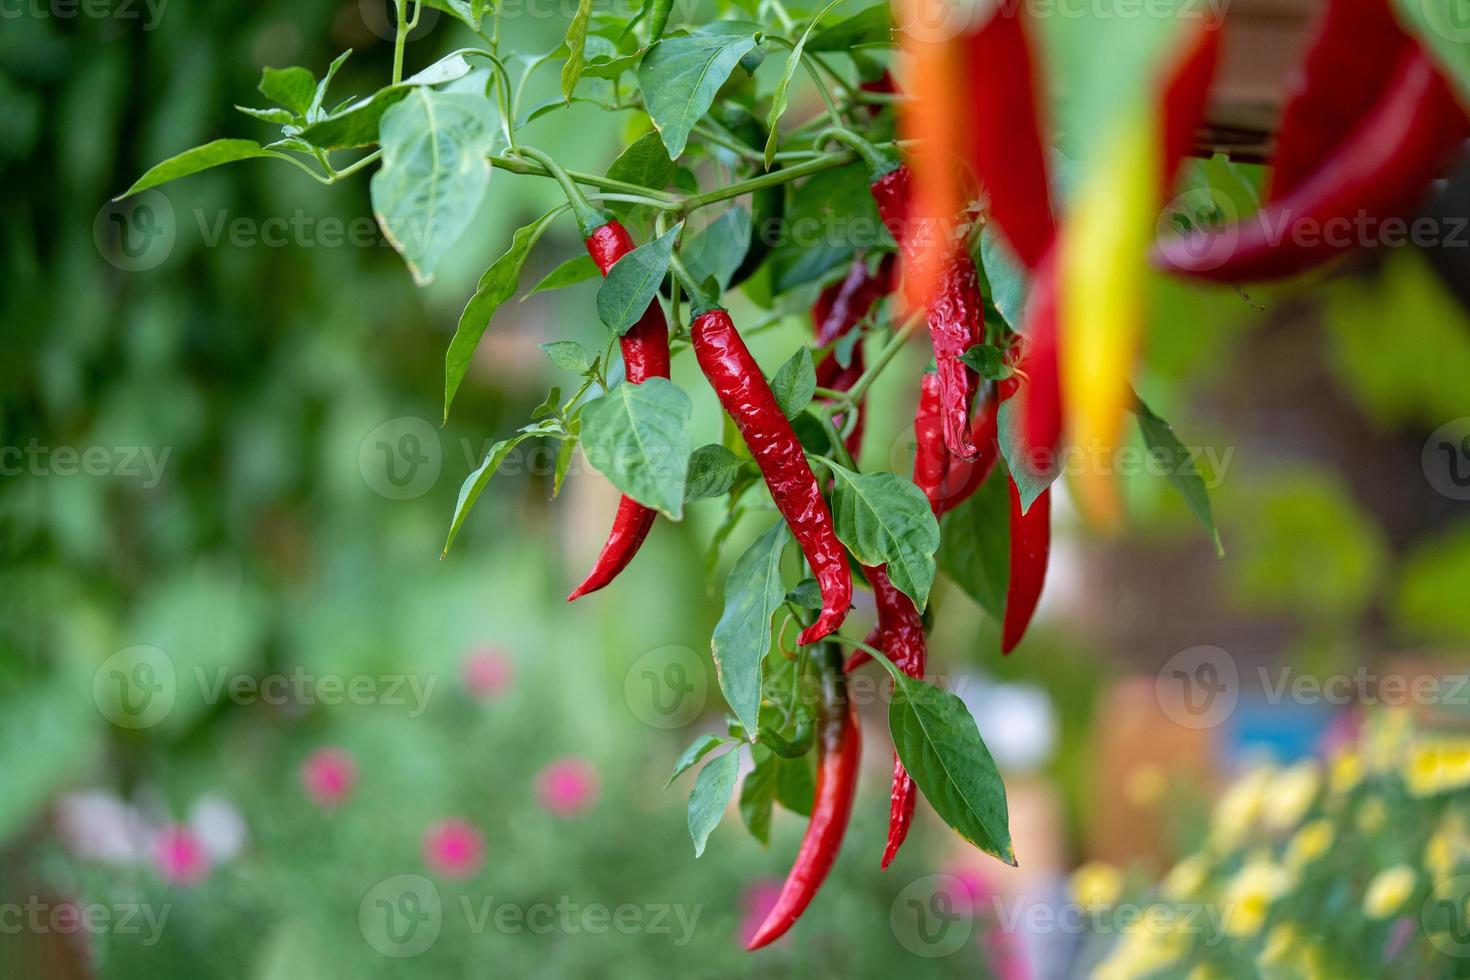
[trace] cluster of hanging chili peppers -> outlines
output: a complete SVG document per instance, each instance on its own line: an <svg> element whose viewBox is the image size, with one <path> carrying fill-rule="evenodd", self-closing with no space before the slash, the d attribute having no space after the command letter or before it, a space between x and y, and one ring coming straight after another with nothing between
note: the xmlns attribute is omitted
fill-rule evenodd
<svg viewBox="0 0 1470 980"><path fill-rule="evenodd" d="M918 84L942 92L941 80L962 69L968 82L964 124L946 137L987 192L989 220L1032 279L1021 331L1006 341L1007 376L985 383L962 358L986 338L979 278L964 241L964 215L932 214L933 200L947 207L967 194L934 192L916 215L910 167L845 129L827 130L817 140L838 139L857 151L870 167L870 192L909 272L925 277L919 293L935 357L935 372L924 375L914 419L916 451L913 476L937 518L963 503L985 482L999 460L999 406L1014 399L1019 417L1015 458L1008 461L1010 559L1001 648L1010 653L1025 634L1043 588L1050 547L1050 487L1069 414L1064 407L1063 320L1066 262L1051 197L1042 101L1023 14L999 13L948 52L941 67L918 70ZM1310 269L1337 254L1332 245L1301 246L1289 232L1305 222L1323 222L1357 210L1384 217L1407 207L1470 131L1465 113L1425 51L1398 27L1384 0L1333 0L1287 107L1267 207L1252 225L1165 241L1155 260L1175 272L1223 280L1267 278ZM767 382L725 310L703 299L696 303L689 336L702 370L747 444L820 586L822 609L797 642L814 644L838 630L851 605L852 575L817 478ZM812 653L821 681L816 791L810 823L776 904L747 945L754 950L782 936L808 906L834 862L852 809L861 739L843 676L872 658L860 651L844 663L829 641ZM1201 120L1219 55L1220 24L1203 21L1161 81L1149 178L1167 195ZM843 278L825 289L811 310L816 344L825 350L846 338L895 287L894 255L857 257ZM866 640L909 676L923 678L928 660L925 618L880 566L862 568L875 597L877 622ZM572 599L606 585L634 556L654 513L625 497L606 548ZM668 374L668 337L657 301L621 340L630 383ZM623 226L593 211L566 180L590 252L603 274L634 246ZM895 752L889 830L881 865L887 868L908 834L917 798L916 786ZM815 365L820 388L845 393L865 373L860 342L844 362L830 352ZM1118 401L1117 389L1127 387L1128 343L1121 334L1107 336L1125 355L1094 367L1112 393L1094 399ZM858 398L844 447L855 458L862 448L864 399ZM1388 76L1359 70L1363 51L1395 66ZM949 132L933 107L919 107L925 133ZM1105 311L1087 324L1107 326L1119 312ZM893 91L887 76L868 90Z"/></svg>

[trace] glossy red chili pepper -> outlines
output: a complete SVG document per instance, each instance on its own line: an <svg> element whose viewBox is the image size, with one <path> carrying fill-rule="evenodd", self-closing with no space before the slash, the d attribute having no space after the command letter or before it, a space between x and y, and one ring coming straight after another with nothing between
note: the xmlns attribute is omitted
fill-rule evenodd
<svg viewBox="0 0 1470 980"><path fill-rule="evenodd" d="M1414 42L1400 28L1387 0L1329 0L1321 12L1308 53L1288 82L1287 100L1281 117L1266 198L1268 202L1278 200L1305 181L1329 153L1381 97L1390 81L1390 73L1380 69L1396 64Z"/></svg>
<svg viewBox="0 0 1470 980"><path fill-rule="evenodd" d="M691 341L700 365L726 412L733 418L763 475L778 509L782 513L812 569L821 591L823 605L817 620L800 635L799 644L810 644L839 628L851 605L852 581L844 549L834 533L832 517L792 426L782 413L760 369L725 310L715 307L697 316L691 326Z"/></svg>
<svg viewBox="0 0 1470 980"><path fill-rule="evenodd" d="M1312 174L1291 190L1253 216L1221 227L1175 237L1161 243L1155 255L1156 264L1170 272L1223 282L1262 280L1290 276L1321 265L1378 232L1373 223L1410 207L1470 132L1470 123L1445 78L1423 50L1415 46L1401 58L1378 101Z"/></svg>
<svg viewBox="0 0 1470 980"><path fill-rule="evenodd" d="M822 670L823 701L818 736L818 765L812 815L797 856L772 909L747 944L749 951L761 948L786 933L812 901L835 860L846 830L855 792L861 745L861 738L855 712L849 700L839 652L829 647L817 656Z"/></svg>
<svg viewBox="0 0 1470 980"><path fill-rule="evenodd" d="M1054 248L1044 259L1034 276L1025 311L1021 352L1017 364L1018 373L1027 379L1020 387L1022 419L1022 455L1029 466L1039 473L1048 473L1054 468L1062 434L1062 410L1057 343L1057 262Z"/></svg>
<svg viewBox="0 0 1470 980"><path fill-rule="evenodd" d="M657 512L624 495L620 501L609 536L589 575L568 597L568 602L605 587L631 562L648 534ZM627 383L638 384L651 377L669 378L670 355L666 322L661 308L656 299L640 319L620 339ZM604 276L615 263L635 247L630 234L617 220L610 220L590 231L585 240L586 249Z"/></svg>
<svg viewBox="0 0 1470 980"><path fill-rule="evenodd" d="M1048 182L1047 152L1041 123L1043 116L1022 9L1002 5L982 28L967 39L968 94L972 111L969 147L969 161L988 194L990 214L1010 248L1026 267L1035 268L1049 247L1055 232Z"/></svg>

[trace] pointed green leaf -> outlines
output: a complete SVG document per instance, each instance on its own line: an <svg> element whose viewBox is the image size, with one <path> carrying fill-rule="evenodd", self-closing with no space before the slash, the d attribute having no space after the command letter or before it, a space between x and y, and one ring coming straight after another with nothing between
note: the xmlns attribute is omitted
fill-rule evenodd
<svg viewBox="0 0 1470 980"><path fill-rule="evenodd" d="M766 748L758 745L751 748L755 767L746 776L742 784L738 804L742 820L752 836L764 846L768 846L772 815L777 793L780 759Z"/></svg>
<svg viewBox="0 0 1470 980"><path fill-rule="evenodd" d="M1167 475L1171 484L1177 489L1209 535L1217 555L1223 557L1224 551L1213 516L1209 493L1189 450L1182 445L1168 423L1153 412L1135 393L1135 408L1141 432L1150 452L1161 456L1168 470Z"/></svg>
<svg viewBox="0 0 1470 980"><path fill-rule="evenodd" d="M557 208L516 232L508 250L494 261L482 276L475 292L463 311L446 354L446 372L444 416L447 422L450 406L481 338L496 310L513 295L518 287L520 272L531 249L554 219L565 208Z"/></svg>
<svg viewBox="0 0 1470 980"><path fill-rule="evenodd" d="M116 200L122 199L168 182L225 164L248 159L261 158L294 159L286 154L263 147L257 141L240 139L221 139L183 152L151 168Z"/></svg>
<svg viewBox="0 0 1470 980"><path fill-rule="evenodd" d="M692 279L701 283L708 279L714 279L719 291L723 292L746 256L752 241L751 217L748 209L737 205L728 209L680 248L680 255Z"/></svg>
<svg viewBox="0 0 1470 980"><path fill-rule="evenodd" d="M666 789L681 775L695 765L711 751L729 740L713 733L704 733L697 737L686 749L678 759L666 784Z"/></svg>
<svg viewBox="0 0 1470 980"><path fill-rule="evenodd" d="M580 375L586 374L592 366L593 356L580 344L574 341L558 341L537 345L558 368Z"/></svg>
<svg viewBox="0 0 1470 980"><path fill-rule="evenodd" d="M718 444L707 444L696 449L690 458L685 494L685 502L723 495L729 491L742 471L752 461L737 456L727 448Z"/></svg>
<svg viewBox="0 0 1470 980"><path fill-rule="evenodd" d="M561 288L596 278L601 274L595 263L588 255L580 255L564 262L546 276L529 291L523 299L536 294Z"/></svg>
<svg viewBox="0 0 1470 980"><path fill-rule="evenodd" d="M373 210L386 237L406 262L419 285L431 283L435 269L474 218L490 181L488 154L496 138L497 112L484 96L466 93L443 93L427 88L416 88L406 99L385 112L381 123L382 165L370 181Z"/></svg>
<svg viewBox="0 0 1470 980"><path fill-rule="evenodd" d="M292 67L281 69L265 67L258 87L260 92L278 104L285 107L298 117L306 114L312 103L317 83L311 72L303 67Z"/></svg>
<svg viewBox="0 0 1470 980"><path fill-rule="evenodd" d="M620 491L648 507L656 508L674 520L681 519L689 460L692 450L689 425L693 407L687 395L668 379L655 377L638 384L620 384L582 409L584 452L591 466L604 474Z"/></svg>
<svg viewBox="0 0 1470 980"><path fill-rule="evenodd" d="M739 769L739 752L738 747L711 760L699 773L689 803L688 824L697 859L703 853L710 834L719 823L732 796Z"/></svg>
<svg viewBox="0 0 1470 980"><path fill-rule="evenodd" d="M352 101L336 109L325 117L306 126L299 136L320 149L344 149L365 146L378 142L382 120L387 111L407 97L410 92L419 87L443 84L467 75L472 68L462 53L456 51L399 84L388 86L365 98Z"/></svg>
<svg viewBox="0 0 1470 980"><path fill-rule="evenodd" d="M656 190L664 190L674 177L676 166L670 158L661 138L657 131L642 135L619 154L607 171L607 177ZM629 205L613 205L625 207Z"/></svg>
<svg viewBox="0 0 1470 980"><path fill-rule="evenodd" d="M998 445L1008 470L1015 481L1022 506L1023 513L1028 511L1035 499L1055 481L1060 472L1059 465L1044 471L1037 468L1024 452L1023 421L1018 398L1011 398L1001 403L997 412Z"/></svg>
<svg viewBox="0 0 1470 980"><path fill-rule="evenodd" d="M806 44L806 48L813 52L848 52L859 45L882 44L890 43L892 33L891 16L888 4L878 3L814 35Z"/></svg>
<svg viewBox="0 0 1470 980"><path fill-rule="evenodd" d="M352 49L345 51L332 61L325 75L316 86L311 102L305 115L308 122L313 122L323 117L323 105L331 83L340 69L352 54Z"/></svg>
<svg viewBox="0 0 1470 980"><path fill-rule="evenodd" d="M708 111L717 93L741 59L759 44L760 28L756 25L731 21L717 21L691 34L664 38L654 45L643 58L637 73L640 87L649 113L667 148L670 159L677 160L684 150L693 127Z"/></svg>
<svg viewBox="0 0 1470 980"><path fill-rule="evenodd" d="M490 479L515 447L530 435L522 433L509 439L500 441L493 445L481 465L467 477L461 487L451 524L441 558L447 554L467 516Z"/></svg>
<svg viewBox="0 0 1470 980"><path fill-rule="evenodd" d="M726 580L724 611L713 633L712 650L721 689L727 702L747 731L758 732L758 715L761 692L761 664L770 648L772 639L772 619L784 599L785 591L781 579L781 558L791 536L784 521L775 524L752 543L736 561Z"/></svg>
<svg viewBox="0 0 1470 980"><path fill-rule="evenodd" d="M942 522L941 542L937 555L939 567L997 622L1002 621L1009 578L1009 534L1010 506L1008 476L1003 467L997 466L971 497L945 515Z"/></svg>
<svg viewBox="0 0 1470 980"><path fill-rule="evenodd" d="M886 564L890 581L913 600L921 612L925 607L937 568L934 556L940 544L939 525L923 492L909 480L890 472L859 474L835 464L829 467L833 476L832 510L836 535L864 565L874 566Z"/></svg>
<svg viewBox="0 0 1470 980"><path fill-rule="evenodd" d="M764 151L764 164L767 171L772 167L779 143L779 123L789 104L789 88L802 59L804 50L813 31L824 15L844 0L831 0L812 20L793 48L774 92L766 123L768 133Z"/></svg>
<svg viewBox="0 0 1470 980"><path fill-rule="evenodd" d="M816 375L810 349L803 345L777 370L771 381L771 389L783 413L789 420L801 414L812 401L816 387Z"/></svg>
<svg viewBox="0 0 1470 980"><path fill-rule="evenodd" d="M659 287L668 271L674 244L682 228L682 223L672 228L662 236L635 249L618 260L609 271L598 291L597 307L600 318L609 329L620 336L642 317L656 297Z"/></svg>
<svg viewBox="0 0 1470 980"><path fill-rule="evenodd" d="M561 88L564 99L569 102L584 69L585 63L585 50L589 23L592 11L592 0L580 0L564 38L569 54L561 74Z"/></svg>

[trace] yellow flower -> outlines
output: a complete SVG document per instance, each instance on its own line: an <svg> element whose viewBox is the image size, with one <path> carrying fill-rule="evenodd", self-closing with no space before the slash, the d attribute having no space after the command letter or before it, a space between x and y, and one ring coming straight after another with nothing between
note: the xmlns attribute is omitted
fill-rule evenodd
<svg viewBox="0 0 1470 980"><path fill-rule="evenodd" d="M1274 777L1274 770L1268 767L1247 771L1222 795L1213 812L1211 832L1213 842L1227 850L1243 839L1260 817L1264 799Z"/></svg>
<svg viewBox="0 0 1470 980"><path fill-rule="evenodd" d="M1283 770L1273 778L1265 797L1265 823L1272 830L1283 831L1295 826L1300 822L1315 801L1321 787L1321 776L1315 762L1307 760Z"/></svg>
<svg viewBox="0 0 1470 980"><path fill-rule="evenodd" d="M1251 859L1235 876L1226 887L1223 898L1225 933L1235 936L1249 936L1258 933L1264 922L1271 904L1295 884L1295 876L1291 871L1266 859Z"/></svg>
<svg viewBox="0 0 1470 980"><path fill-rule="evenodd" d="M1071 876L1070 887L1073 902L1084 907L1109 906L1115 903L1121 895L1124 881L1122 873L1114 866L1104 862L1093 861L1080 866Z"/></svg>
<svg viewBox="0 0 1470 980"><path fill-rule="evenodd" d="M1161 885L1163 896L1178 902L1196 896L1206 882L1210 868L1209 862L1203 855L1195 854L1181 859L1167 874L1162 881Z"/></svg>
<svg viewBox="0 0 1470 980"><path fill-rule="evenodd" d="M1295 869L1302 868L1327 852L1335 838L1335 829L1329 820L1319 818L1302 826L1292 838L1288 845L1286 853L1286 864Z"/></svg>
<svg viewBox="0 0 1470 980"><path fill-rule="evenodd" d="M1363 906L1365 914L1372 919L1388 918L1400 909L1413 891L1417 880L1417 873L1407 865L1398 865L1379 872L1370 882L1364 897Z"/></svg>
<svg viewBox="0 0 1470 980"><path fill-rule="evenodd" d="M1417 797L1424 797L1470 785L1470 739L1441 737L1421 741L1410 750L1408 764L1403 776L1410 794Z"/></svg>
<svg viewBox="0 0 1470 980"><path fill-rule="evenodd" d="M1361 756L1356 751L1346 750L1335 757L1331 766L1329 784L1331 792L1335 795L1342 795L1348 793L1361 781L1363 774L1363 764Z"/></svg>
<svg viewBox="0 0 1470 980"><path fill-rule="evenodd" d="M1166 906L1154 905L1145 910L1140 918L1133 921L1103 961L1094 970L1091 980L1132 980L1154 974L1174 964L1189 951L1190 937L1178 931L1178 920Z"/></svg>
<svg viewBox="0 0 1470 980"><path fill-rule="evenodd" d="M1356 823L1359 830L1366 834L1372 834L1381 829L1386 821L1387 813L1384 803L1377 797L1370 797L1362 802L1359 806L1356 815Z"/></svg>

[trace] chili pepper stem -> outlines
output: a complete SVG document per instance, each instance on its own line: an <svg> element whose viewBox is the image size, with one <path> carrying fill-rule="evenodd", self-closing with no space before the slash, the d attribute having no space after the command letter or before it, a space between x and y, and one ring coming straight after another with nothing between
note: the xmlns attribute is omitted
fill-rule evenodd
<svg viewBox="0 0 1470 980"><path fill-rule="evenodd" d="M605 225L611 220L611 216L606 212L593 207L576 183L554 158L540 150L530 146L520 146L516 152L541 164L546 170L561 186L574 212L582 237L587 238L597 229Z"/></svg>
<svg viewBox="0 0 1470 980"><path fill-rule="evenodd" d="M829 141L839 142L847 146L857 153L869 167L869 182L874 182L897 169L902 163L896 156L885 153L876 146L856 133L840 126L831 126L819 132L813 141L813 145L819 147Z"/></svg>

